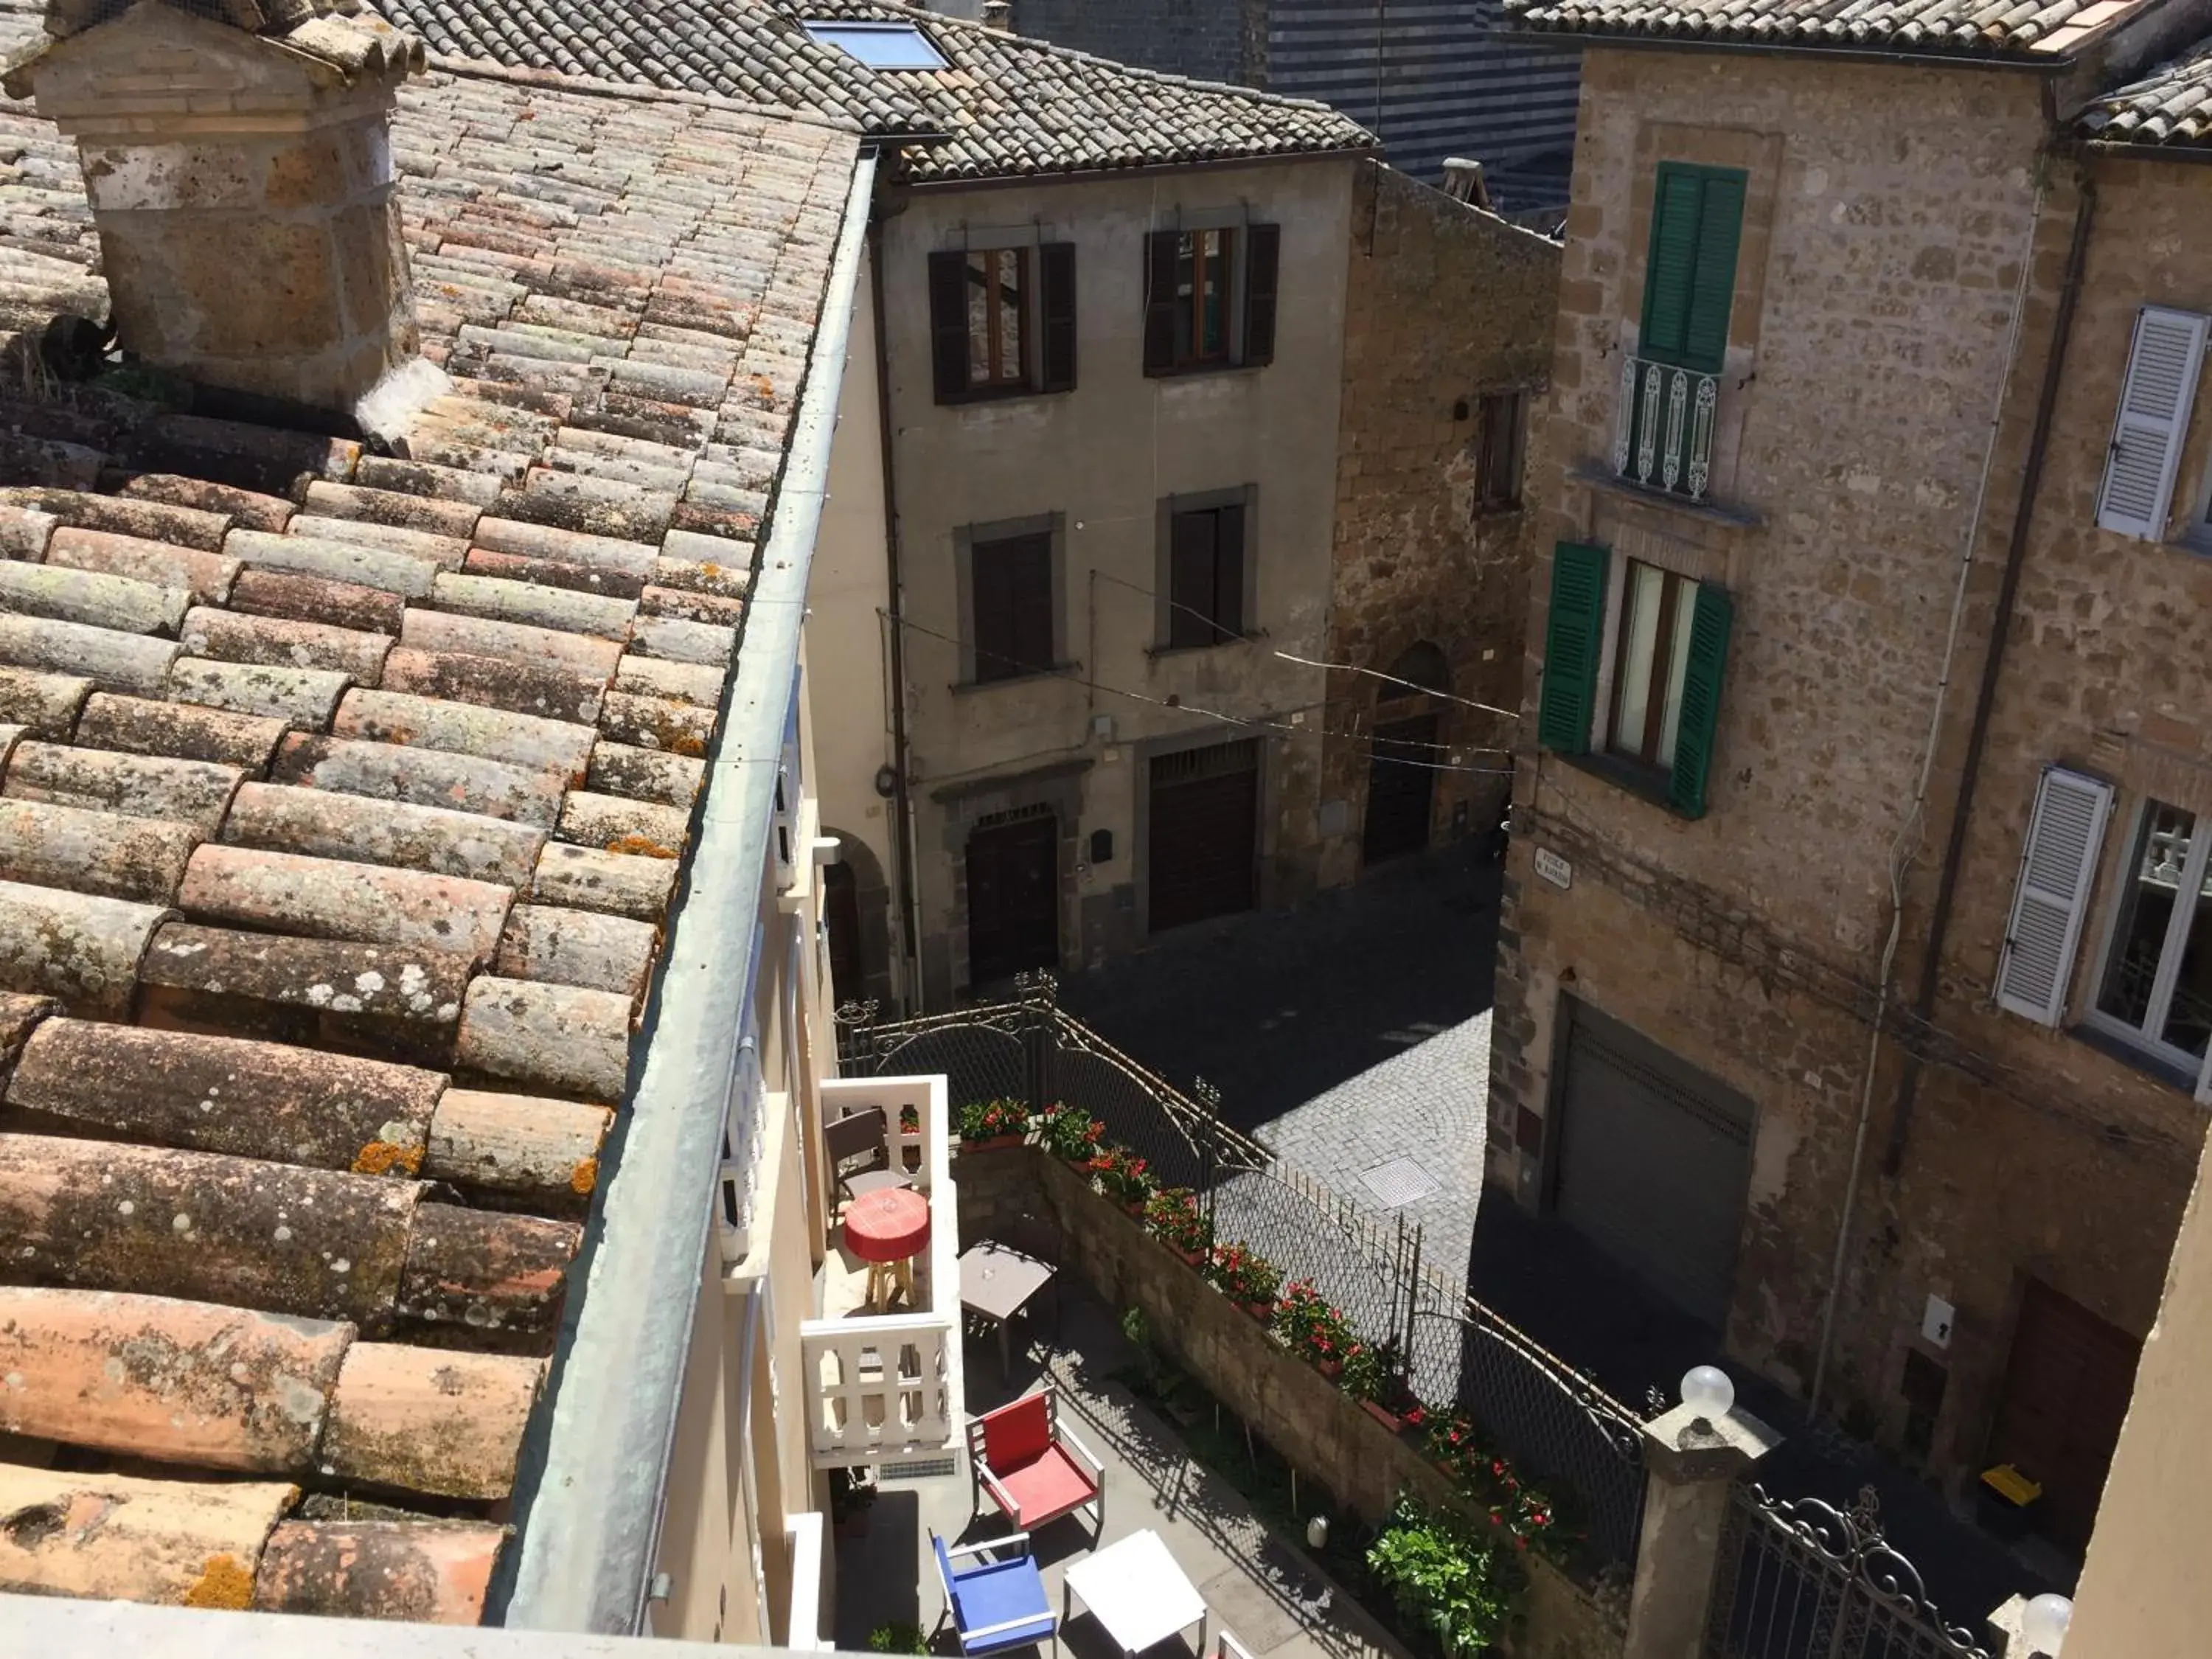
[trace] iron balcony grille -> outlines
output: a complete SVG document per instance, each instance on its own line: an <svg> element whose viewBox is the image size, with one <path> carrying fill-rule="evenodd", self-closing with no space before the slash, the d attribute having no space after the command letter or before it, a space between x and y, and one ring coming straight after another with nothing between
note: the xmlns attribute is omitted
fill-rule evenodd
<svg viewBox="0 0 2212 1659"><path fill-rule="evenodd" d="M1613 456L1615 474L1641 486L1701 501L1708 498L1717 398L1717 376L1645 358L1629 356L1623 359L1620 401Z"/></svg>

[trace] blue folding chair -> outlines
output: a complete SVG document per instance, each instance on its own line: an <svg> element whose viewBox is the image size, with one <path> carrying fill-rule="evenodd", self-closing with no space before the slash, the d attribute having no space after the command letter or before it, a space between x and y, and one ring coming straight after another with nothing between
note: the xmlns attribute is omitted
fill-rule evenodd
<svg viewBox="0 0 2212 1659"><path fill-rule="evenodd" d="M963 1656L985 1655L1050 1639L1057 1656L1056 1621L1025 1532L951 1548L933 1531L930 1534L946 1600L946 1612L954 1620ZM969 1559L972 1564L955 1566L960 1559Z"/></svg>

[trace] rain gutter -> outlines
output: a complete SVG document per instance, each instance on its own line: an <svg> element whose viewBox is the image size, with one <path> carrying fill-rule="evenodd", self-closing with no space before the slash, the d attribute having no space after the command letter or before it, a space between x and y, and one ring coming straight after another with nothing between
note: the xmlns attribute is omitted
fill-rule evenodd
<svg viewBox="0 0 2212 1659"><path fill-rule="evenodd" d="M877 167L876 153L865 149L855 167L765 544L750 588L724 718L654 1005L648 1012L618 1159L580 1261L536 1444L527 1449L514 1516L520 1531L496 1621L514 1629L629 1634L640 1629L653 1583L680 1395L710 1247L725 1128L743 1061L741 1035L762 964L762 913L778 768L795 693L800 641Z"/></svg>

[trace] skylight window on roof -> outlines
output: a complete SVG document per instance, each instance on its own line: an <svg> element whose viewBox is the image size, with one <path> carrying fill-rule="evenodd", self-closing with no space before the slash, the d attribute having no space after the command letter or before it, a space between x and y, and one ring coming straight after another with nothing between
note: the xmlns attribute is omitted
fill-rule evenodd
<svg viewBox="0 0 2212 1659"><path fill-rule="evenodd" d="M948 61L932 41L916 25L900 21L866 21L807 20L801 25L816 42L837 48L871 69L894 70L937 70L949 68Z"/></svg>

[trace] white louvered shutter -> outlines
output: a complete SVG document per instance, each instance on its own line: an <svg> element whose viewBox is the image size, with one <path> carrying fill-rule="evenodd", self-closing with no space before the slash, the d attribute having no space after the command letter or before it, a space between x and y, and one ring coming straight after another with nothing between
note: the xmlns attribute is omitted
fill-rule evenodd
<svg viewBox="0 0 2212 1659"><path fill-rule="evenodd" d="M2015 898L1997 973L1996 998L1999 1006L2047 1026L2057 1024L2063 1007L2113 793L2108 784L2052 766L2042 775L2029 825Z"/></svg>
<svg viewBox="0 0 2212 1659"><path fill-rule="evenodd" d="M2163 536L2182 445L2186 431L2206 343L2208 319L2203 315L2152 307L2139 312L2097 512L2099 527L2153 540Z"/></svg>

